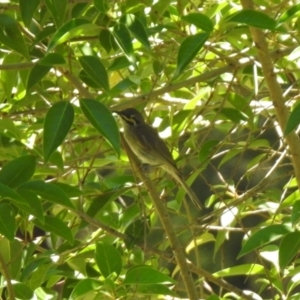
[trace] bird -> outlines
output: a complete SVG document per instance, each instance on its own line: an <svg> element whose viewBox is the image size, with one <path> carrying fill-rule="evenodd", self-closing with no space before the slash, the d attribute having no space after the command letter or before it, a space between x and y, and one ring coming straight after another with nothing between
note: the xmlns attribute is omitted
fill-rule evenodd
<svg viewBox="0 0 300 300"><path fill-rule="evenodd" d="M186 183L172 156L172 155L164 141L160 137L155 129L146 123L141 113L134 108L128 108L120 111L115 111L115 113L119 115L124 132L123 132L125 140L134 153L141 162L154 166L158 166L165 170L169 174L180 184L198 209L203 209L198 198L190 187Z"/></svg>

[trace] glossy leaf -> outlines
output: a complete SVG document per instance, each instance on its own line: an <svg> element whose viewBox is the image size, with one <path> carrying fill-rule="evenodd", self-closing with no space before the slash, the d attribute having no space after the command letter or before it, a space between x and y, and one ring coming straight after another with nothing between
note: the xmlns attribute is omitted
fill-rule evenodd
<svg viewBox="0 0 300 300"><path fill-rule="evenodd" d="M45 66L37 64L30 70L30 72L28 77L27 86L27 91L28 91L44 78L51 68L50 66Z"/></svg>
<svg viewBox="0 0 300 300"><path fill-rule="evenodd" d="M252 234L249 238L244 244L238 256L238 258L250 252L263 246L280 238L284 235L290 232L291 230L290 228L284 225L279 225L275 224L277 225L270 225Z"/></svg>
<svg viewBox="0 0 300 300"><path fill-rule="evenodd" d="M123 284L131 284L135 285L140 284L157 284L161 283L168 284L175 284L176 282L174 279L163 273L156 270L151 267L147 266L137 266L132 268L126 273L126 275Z"/></svg>
<svg viewBox="0 0 300 300"><path fill-rule="evenodd" d="M14 190L7 186L1 183L0 184L0 198L5 199L10 199L16 206L20 205L22 207L26 207L28 210L30 207L26 200Z"/></svg>
<svg viewBox="0 0 300 300"><path fill-rule="evenodd" d="M217 272L213 274L214 276L219 277L224 277L241 275L245 275L249 276L252 275L265 274L265 267L261 265L257 264L246 264L242 265L236 266L229 268L227 268L223 270Z"/></svg>
<svg viewBox="0 0 300 300"><path fill-rule="evenodd" d="M281 269L284 270L292 260L299 252L300 248L300 232L293 232L285 235L282 240L279 247L279 264Z"/></svg>
<svg viewBox="0 0 300 300"><path fill-rule="evenodd" d="M112 146L115 151L119 155L120 153L120 139L118 127L116 122L114 118L111 113L106 106L99 102L91 99L80 99L80 106L84 114L89 121L101 135L103 135Z"/></svg>
<svg viewBox="0 0 300 300"><path fill-rule="evenodd" d="M73 123L74 117L74 111L73 107L69 102L65 101L61 101L54 104L48 111L45 118L44 127L43 143L44 157L45 162L47 162L51 155L64 140L68 133Z"/></svg>
<svg viewBox="0 0 300 300"><path fill-rule="evenodd" d="M201 33L187 37L180 46L178 53L177 60L177 67L175 72L173 78L174 79L180 75L192 61L203 46L206 40L208 39L209 35L208 33Z"/></svg>
<svg viewBox="0 0 300 300"><path fill-rule="evenodd" d="M13 240L14 238L16 227L15 217L15 213L13 209L9 203L1 203L0 201L0 233L10 240Z"/></svg>
<svg viewBox="0 0 300 300"><path fill-rule="evenodd" d="M22 55L27 59L29 60L30 59L27 47L24 40L23 36L20 31L17 23L16 20L9 16L4 14L0 14L0 42L2 43L9 48L17 52Z"/></svg>
<svg viewBox="0 0 300 300"><path fill-rule="evenodd" d="M262 12L248 9L243 10L239 11L238 12L228 17L227 22L235 22L245 24L250 26L259 28L264 29L274 30L276 28L277 24L275 20L268 15Z"/></svg>
<svg viewBox="0 0 300 300"><path fill-rule="evenodd" d="M299 224L300 218L300 200L299 200L295 202L293 206L292 211L291 217L292 225L295 226L298 222Z"/></svg>
<svg viewBox="0 0 300 300"><path fill-rule="evenodd" d="M118 250L113 246L107 243L101 242L100 242L96 244L95 257L96 262L99 269L101 273L104 277L107 277L114 273L118 276L119 276L122 269L122 258Z"/></svg>
<svg viewBox="0 0 300 300"><path fill-rule="evenodd" d="M120 48L124 53L128 59L131 63L135 63L136 60L134 52L132 43L132 39L129 32L127 28L124 24L121 23L114 26L113 29L112 33L115 38L116 41Z"/></svg>
<svg viewBox="0 0 300 300"><path fill-rule="evenodd" d="M19 3L21 15L24 23L27 27L29 27L32 21L33 16L40 3L40 0L29 0L31 1L23 0L19 0Z"/></svg>
<svg viewBox="0 0 300 300"><path fill-rule="evenodd" d="M86 293L97 290L101 285L102 287L102 283L94 279L86 278L82 279L75 285L75 286L69 299L82 299L82 298Z"/></svg>
<svg viewBox="0 0 300 300"><path fill-rule="evenodd" d="M74 242L74 238L70 229L65 223L58 218L56 217L49 216L45 216L45 221L46 222L42 223L37 220L33 221L35 225L46 231L50 232L61 237L70 243L72 246Z"/></svg>
<svg viewBox="0 0 300 300"><path fill-rule="evenodd" d="M24 155L26 156L21 156L11 161L4 165L0 171L0 182L3 184L13 188L18 186L25 182L27 182L33 175L35 170L36 164L36 157L32 155Z"/></svg>
<svg viewBox="0 0 300 300"><path fill-rule="evenodd" d="M39 64L43 66L51 66L65 64L66 62L64 58L60 54L56 53L49 53L39 61Z"/></svg>
<svg viewBox="0 0 300 300"><path fill-rule="evenodd" d="M146 49L150 50L151 48L151 46L149 42L147 33L145 28L142 23L135 15L131 14L126 14L121 20L127 27L132 34Z"/></svg>
<svg viewBox="0 0 300 300"><path fill-rule="evenodd" d="M300 104L297 104L293 110L292 111L288 119L284 132L285 136L287 135L295 129L300 123Z"/></svg>
<svg viewBox="0 0 300 300"><path fill-rule="evenodd" d="M280 17L278 20L279 23L285 22L289 19L295 16L295 14L297 14L300 10L300 3L299 3L295 5L286 10Z"/></svg>
<svg viewBox="0 0 300 300"><path fill-rule="evenodd" d="M68 196L62 191L59 187L52 183L46 183L40 180L35 180L37 181L30 181L20 186L21 189L27 189L32 192L35 193L44 199L53 203L62 205L63 206L73 209L74 207Z"/></svg>
<svg viewBox="0 0 300 300"><path fill-rule="evenodd" d="M83 56L79 58L80 63L83 68L85 72L90 78L97 86L101 86L108 94L109 92L109 84L108 77L106 69L102 63L97 57L93 56Z"/></svg>
<svg viewBox="0 0 300 300"><path fill-rule="evenodd" d="M16 298L19 299L23 299L28 300L33 299L34 295L34 293L32 289L25 284L20 282L18 282L13 284L13 289L15 293Z"/></svg>
<svg viewBox="0 0 300 300"><path fill-rule="evenodd" d="M34 216L38 219L40 220L40 222L44 223L44 212L41 201L35 193L27 189L19 188L18 187L17 191L20 196L24 199L25 199L28 204L28 205L24 206L25 205L17 205L21 210ZM28 206L31 208L29 210Z"/></svg>
<svg viewBox="0 0 300 300"><path fill-rule="evenodd" d="M85 19L75 18L77 19L72 19L64 24L61 28L60 27L54 35L48 46L48 51L52 50L54 47L65 42L69 40L73 37L81 35L82 33L86 33L90 32L95 31L99 28L98 27L87 20Z"/></svg>
<svg viewBox="0 0 300 300"><path fill-rule="evenodd" d="M48 10L51 14L54 20L56 27L60 27L62 24L63 23L67 7L68 1L66 0L44 0Z"/></svg>
<svg viewBox="0 0 300 300"><path fill-rule="evenodd" d="M187 22L194 25L200 29L210 32L213 30L214 26L213 22L205 15L201 13L190 13L190 14L183 16L182 19Z"/></svg>

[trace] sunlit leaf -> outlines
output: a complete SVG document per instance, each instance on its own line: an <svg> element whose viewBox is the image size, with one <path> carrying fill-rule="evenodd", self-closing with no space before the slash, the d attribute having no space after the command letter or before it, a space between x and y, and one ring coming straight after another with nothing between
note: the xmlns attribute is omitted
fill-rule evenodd
<svg viewBox="0 0 300 300"><path fill-rule="evenodd" d="M173 79L178 77L186 68L192 61L198 53L203 46L206 40L208 39L209 35L208 33L198 33L200 34L192 35L190 36L185 39L180 46L178 53L177 60L177 67L173 77Z"/></svg>

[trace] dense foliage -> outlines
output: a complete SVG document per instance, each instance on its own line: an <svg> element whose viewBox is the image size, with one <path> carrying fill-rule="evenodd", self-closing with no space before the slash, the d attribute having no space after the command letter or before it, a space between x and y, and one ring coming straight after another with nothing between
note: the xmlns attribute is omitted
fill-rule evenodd
<svg viewBox="0 0 300 300"><path fill-rule="evenodd" d="M300 5L295 1L236 0L232 1L108 0L20 0L0 3L0 101L0 288L2 299L166 299L170 297L194 299L299 299L299 264L300 234L298 230L300 203L300 143L298 133L300 107L297 103L300 77L299 18ZM154 126L168 145L178 166L204 206L205 210L197 211L176 181L159 169L145 173L121 140L119 119L111 112L134 106L143 113L148 123Z"/></svg>

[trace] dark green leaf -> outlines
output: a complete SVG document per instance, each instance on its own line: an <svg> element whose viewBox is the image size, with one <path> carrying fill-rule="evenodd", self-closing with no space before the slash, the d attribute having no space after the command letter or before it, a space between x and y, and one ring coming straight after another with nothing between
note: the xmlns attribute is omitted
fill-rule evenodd
<svg viewBox="0 0 300 300"><path fill-rule="evenodd" d="M300 103L296 105L296 106L291 113L288 119L284 133L285 135L286 136L297 127L300 123Z"/></svg>
<svg viewBox="0 0 300 300"><path fill-rule="evenodd" d="M109 53L114 46L118 46L117 45L115 41L113 36L109 30L105 29L102 29L99 35L99 39L100 43L107 53Z"/></svg>
<svg viewBox="0 0 300 300"><path fill-rule="evenodd" d="M205 15L200 13L191 13L181 18L189 23L194 25L200 29L210 32L213 31L214 25L212 21Z"/></svg>
<svg viewBox="0 0 300 300"><path fill-rule="evenodd" d="M108 68L109 71L114 71L129 67L130 66L130 62L128 60L125 56L119 56L121 57L117 57Z"/></svg>
<svg viewBox="0 0 300 300"><path fill-rule="evenodd" d="M93 24L89 21L85 19L81 19L77 18L79 19L72 19L60 27L54 35L48 46L48 51L52 50L54 47L67 41L74 37L78 37L79 36L83 33L87 34L100 29L97 26Z"/></svg>
<svg viewBox="0 0 300 300"><path fill-rule="evenodd" d="M7 239L11 240L15 239L14 238L16 227L15 218L15 214L13 209L10 204L6 203L1 203L0 201L0 233L6 237Z"/></svg>
<svg viewBox="0 0 300 300"><path fill-rule="evenodd" d="M156 270L149 266L137 266L132 268L126 273L126 275L123 284L131 284L135 285L140 284L157 284L161 283L166 284L174 284L177 282L176 281L167 275L163 273Z"/></svg>
<svg viewBox="0 0 300 300"><path fill-rule="evenodd" d="M53 203L62 205L69 208L74 209L74 207L68 196L59 187L52 183L46 183L40 180L35 180L37 181L30 181L20 186L21 189L27 189L38 195L44 199Z"/></svg>
<svg viewBox="0 0 300 300"><path fill-rule="evenodd" d="M128 238L125 240L125 244L128 249L130 249L137 244L143 243L145 241L146 237L146 236L149 232L149 224L145 223L145 220L138 219L133 222L126 228L125 233Z"/></svg>
<svg viewBox="0 0 300 300"><path fill-rule="evenodd" d="M73 107L69 102L65 101L61 101L54 104L48 111L45 118L44 127L43 143L44 157L45 162L47 162L51 155L64 140L68 133L73 123L74 117L74 111Z"/></svg>
<svg viewBox="0 0 300 300"><path fill-rule="evenodd" d="M29 0L31 1L25 0L19 0L19 2L20 10L23 21L27 28L28 27L29 27L33 18L33 16L36 10L40 3L40 0Z"/></svg>
<svg viewBox="0 0 300 300"><path fill-rule="evenodd" d="M115 273L118 277L122 269L122 258L118 250L113 246L107 243L101 242L100 242L96 244L95 256L95 260L99 269L101 273L104 277L108 277L113 273Z"/></svg>
<svg viewBox="0 0 300 300"><path fill-rule="evenodd" d="M291 216L292 224L294 227L298 222L299 224L300 216L300 202L299 200L294 203Z"/></svg>
<svg viewBox="0 0 300 300"><path fill-rule="evenodd" d="M116 122L114 118L111 113L106 106L99 102L91 99L80 99L80 106L84 114L91 124L97 129L100 134L104 136L111 145L118 155L120 154L120 139L118 127Z"/></svg>
<svg viewBox="0 0 300 300"><path fill-rule="evenodd" d="M3 166L0 172L0 182L3 184L13 188L18 186L23 183L28 181L33 175L35 170L36 164L36 157L31 155L24 155L26 156L21 156L9 162Z"/></svg>
<svg viewBox="0 0 300 300"><path fill-rule="evenodd" d="M30 190L22 188L18 188L17 191L19 195L23 197L23 199L25 199L28 204L24 206L25 205L20 206L19 204L16 206L22 210L34 216L39 219L43 224L44 222L44 212L42 206L42 204L40 200L36 194ZM30 208L31 209L28 209L28 205Z"/></svg>
<svg viewBox="0 0 300 300"><path fill-rule="evenodd" d="M225 117L236 123L238 123L242 121L244 121L248 119L248 116L246 115L242 112L241 111L234 108L232 108L226 107L222 109L221 112Z"/></svg>
<svg viewBox="0 0 300 300"><path fill-rule="evenodd" d="M232 15L228 17L227 21L230 22L235 22L245 24L254 27L265 29L273 30L276 28L277 24L275 20L268 15L262 12L248 9L247 9L236 12Z"/></svg>
<svg viewBox="0 0 300 300"><path fill-rule="evenodd" d="M105 13L109 10L109 6L108 5L107 0L94 0L94 4L95 6L100 12Z"/></svg>
<svg viewBox="0 0 300 300"><path fill-rule="evenodd" d="M0 14L0 42L2 43L9 48L17 52L22 55L27 59L30 60L30 57L28 53L28 50L22 35L20 31L17 23L16 20L9 16L4 14Z"/></svg>
<svg viewBox="0 0 300 300"><path fill-rule="evenodd" d="M55 24L57 28L61 26L62 25L64 20L68 2L68 0L44 0L46 5L52 16L54 20Z"/></svg>
<svg viewBox="0 0 300 300"><path fill-rule="evenodd" d="M180 75L195 57L199 51L203 46L206 40L208 39L209 35L208 33L201 33L187 37L180 46L178 53L177 60L177 67L175 72L173 78L174 79Z"/></svg>
<svg viewBox="0 0 300 300"><path fill-rule="evenodd" d="M40 82L43 77L48 73L51 68L50 66L44 66L37 64L31 69L31 70L28 77L27 86L27 91L28 91L35 85L39 82Z"/></svg>
<svg viewBox="0 0 300 300"><path fill-rule="evenodd" d="M280 244L279 251L279 265L282 271L283 270L284 270L294 257L299 253L300 247L300 232L293 232L285 235L282 240Z"/></svg>
<svg viewBox="0 0 300 300"><path fill-rule="evenodd" d="M52 183L57 186L67 194L70 198L74 197L78 197L83 195L83 192L77 188L73 186L64 183L58 182Z"/></svg>
<svg viewBox="0 0 300 300"><path fill-rule="evenodd" d="M60 54L56 53L49 53L39 61L39 64L43 66L51 66L65 64L66 62L64 58Z"/></svg>
<svg viewBox="0 0 300 300"><path fill-rule="evenodd" d="M207 160L205 159L210 159L210 158L213 153L213 148L220 142L217 140L209 140L205 142L201 148L199 154L199 159L201 162L205 162Z"/></svg>
<svg viewBox="0 0 300 300"><path fill-rule="evenodd" d="M135 15L131 14L126 14L121 20L127 27L135 38L148 50L152 49L151 48L146 30L144 26L141 22Z"/></svg>
<svg viewBox="0 0 300 300"><path fill-rule="evenodd" d="M17 206L22 208L25 207L25 209L30 209L28 202L15 191L7 186L0 183L0 196L2 199L6 199L7 198L11 200Z"/></svg>
<svg viewBox="0 0 300 300"><path fill-rule="evenodd" d="M102 63L97 57L93 56L83 56L79 58L80 63L83 68L85 72L96 85L101 86L108 94L109 92L109 84L108 77L106 69Z"/></svg>
<svg viewBox="0 0 300 300"><path fill-rule="evenodd" d="M112 96L116 96L134 86L135 86L135 83L133 82L127 77L115 85L111 90L111 94Z"/></svg>
<svg viewBox="0 0 300 300"><path fill-rule="evenodd" d="M72 233L70 229L64 222L59 219L55 217L49 216L45 216L45 221L46 222L42 223L37 220L33 220L34 224L44 230L52 233L61 237L70 243L72 246L74 242L74 238Z"/></svg>
<svg viewBox="0 0 300 300"><path fill-rule="evenodd" d="M34 293L31 289L31 288L26 285L25 284L20 282L17 282L13 284L13 289L15 293L16 298L19 299L26 300L30 300L34 298Z"/></svg>
<svg viewBox="0 0 300 300"><path fill-rule="evenodd" d="M112 33L115 38L116 41L120 48L124 53L128 59L131 63L135 64L136 59L135 56L132 43L132 39L129 32L127 28L124 24L121 23L114 26L113 29Z"/></svg>
<svg viewBox="0 0 300 300"><path fill-rule="evenodd" d="M290 232L291 230L290 228L284 225L279 225L275 224L277 225L270 225L266 227L261 229L250 236L249 238L244 244L238 256L238 258L250 252L263 246L280 238L284 235Z"/></svg>

